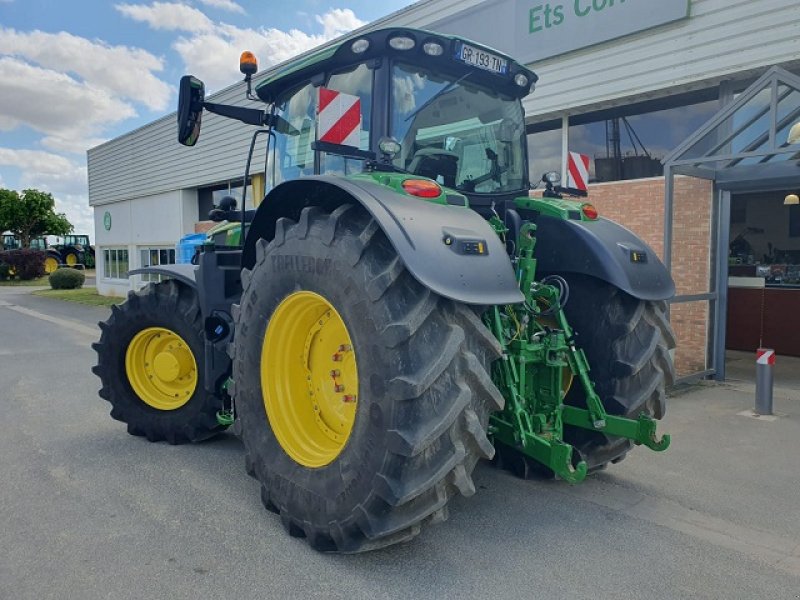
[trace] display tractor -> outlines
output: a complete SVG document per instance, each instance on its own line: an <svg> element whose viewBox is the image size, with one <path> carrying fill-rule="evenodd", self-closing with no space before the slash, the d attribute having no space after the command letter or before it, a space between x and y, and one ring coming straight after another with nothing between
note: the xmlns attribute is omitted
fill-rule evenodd
<svg viewBox="0 0 800 600"><path fill-rule="evenodd" d="M58 253L60 258L60 262L70 267L74 267L81 264L87 268L94 268L95 264L95 252L94 248L90 243L88 235L66 235L60 243L53 245L51 249Z"/></svg>
<svg viewBox="0 0 800 600"><path fill-rule="evenodd" d="M52 245L46 244L45 272L50 273L58 269L60 265L64 265L68 267L74 268L80 265L86 268L94 268L95 264L95 252L94 247L90 244L88 235L66 235L61 242Z"/></svg>
<svg viewBox="0 0 800 600"><path fill-rule="evenodd" d="M61 262L61 254L49 244L46 237L35 237L30 242L30 248L36 250L40 250L45 253L44 264L45 272L49 274L56 270ZM15 250L21 248L21 244L18 238L12 234L3 234L3 250Z"/></svg>
<svg viewBox="0 0 800 600"><path fill-rule="evenodd" d="M246 470L260 482L263 505L278 515L290 535L305 537L315 550L355 553L409 540L427 525L444 520L451 497L476 493L472 475L478 459L493 459L520 476L539 475L577 484L593 471L622 460L635 444L664 451L670 438L656 434L656 422L665 412L665 387L674 379L670 351L675 346L664 303L674 294L674 283L653 250L628 230L602 217L584 198L570 199L555 175L546 175L541 197L531 197L522 99L532 91L537 75L509 57L471 41L413 29L397 28L369 32L300 57L253 81L257 68L250 52L241 57L248 98L262 102L262 107L207 103L202 81L185 75L179 87L178 140L186 146L197 144L204 111L254 126L244 181L257 161L268 191L255 210L225 202L210 217L231 223L227 235L210 237L192 263L131 270L169 278L130 294L102 325L95 371L102 381L100 396L111 403L111 417L127 423L128 433L174 444L204 440L231 425L244 444Z"/></svg>

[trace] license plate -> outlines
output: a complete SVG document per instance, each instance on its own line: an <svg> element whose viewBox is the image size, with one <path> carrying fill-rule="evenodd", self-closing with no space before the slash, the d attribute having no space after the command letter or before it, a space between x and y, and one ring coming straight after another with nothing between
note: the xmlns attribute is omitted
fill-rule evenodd
<svg viewBox="0 0 800 600"><path fill-rule="evenodd" d="M507 60L478 48L464 43L459 42L457 46L455 58L469 65L496 73L505 75L508 70L508 64Z"/></svg>

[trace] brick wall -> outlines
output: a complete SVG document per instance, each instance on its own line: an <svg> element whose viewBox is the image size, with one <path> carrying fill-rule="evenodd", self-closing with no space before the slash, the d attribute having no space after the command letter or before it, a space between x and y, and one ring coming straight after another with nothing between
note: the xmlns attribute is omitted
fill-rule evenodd
<svg viewBox="0 0 800 600"><path fill-rule="evenodd" d="M675 280L678 295L706 293L709 287L711 256L710 248L711 230L712 182L691 177L676 177L674 183L674 209L672 275ZM621 224L634 232L648 243L663 260L665 178L656 178L589 185L589 199L598 209L601 215ZM671 305L671 319L678 343L675 355L675 364L679 376L706 369L706 353L709 324L709 303L704 301Z"/></svg>

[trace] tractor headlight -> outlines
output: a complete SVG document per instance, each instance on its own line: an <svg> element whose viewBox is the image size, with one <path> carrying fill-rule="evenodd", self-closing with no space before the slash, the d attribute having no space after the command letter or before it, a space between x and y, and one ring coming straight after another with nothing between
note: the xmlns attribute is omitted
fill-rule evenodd
<svg viewBox="0 0 800 600"><path fill-rule="evenodd" d="M427 55L432 56L439 56L443 54L444 50L443 46L437 42L430 41L423 44L423 50Z"/></svg>
<svg viewBox="0 0 800 600"><path fill-rule="evenodd" d="M524 73L519 73L515 75L514 80L517 85L523 88L527 87L529 83L529 79Z"/></svg>
<svg viewBox="0 0 800 600"><path fill-rule="evenodd" d="M356 54L360 54L365 52L369 48L370 44L369 39L362 38L353 42L351 46L351 51Z"/></svg>
<svg viewBox="0 0 800 600"><path fill-rule="evenodd" d="M414 39L410 37L406 36L395 36L388 41L390 47L394 49L403 51L410 50L414 48L416 43Z"/></svg>

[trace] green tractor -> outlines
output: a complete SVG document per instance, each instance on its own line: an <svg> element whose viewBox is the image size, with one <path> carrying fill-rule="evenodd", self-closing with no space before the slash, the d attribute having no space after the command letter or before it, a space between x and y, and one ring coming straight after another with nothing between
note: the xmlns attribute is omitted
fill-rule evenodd
<svg viewBox="0 0 800 600"><path fill-rule="evenodd" d="M88 235L65 235L62 241L52 246L51 250L58 253L60 263L72 268L81 265L90 269L95 267L95 252L94 248L90 243Z"/></svg>
<svg viewBox="0 0 800 600"><path fill-rule="evenodd" d="M45 255L44 262L44 269L47 274L51 273L57 269L61 263L62 257L60 253L53 247L48 242L46 237L37 237L30 240L30 249L43 251ZM15 250L21 248L21 244L18 238L12 234L3 234L3 250Z"/></svg>
<svg viewBox="0 0 800 600"><path fill-rule="evenodd" d="M203 440L231 427L244 443L246 470L260 482L263 505L278 515L290 535L305 537L315 550L356 553L411 539L425 526L445 520L450 498L475 494L472 473L479 459L493 459L521 477L536 475L577 483L591 472L622 460L635 444L664 451L670 439L655 432L665 409L665 387L674 380L670 352L675 342L666 316L666 301L675 293L671 277L652 249L626 229L604 218L574 190L563 188L554 174L545 176L542 197L531 197L522 99L531 92L538 76L511 58L471 41L403 27L369 32L291 61L252 85L256 62L245 52L241 65L250 99L265 103L262 109L205 102L203 82L187 75L180 82L178 140L189 147L198 141L203 110L255 126L244 180L258 148L269 191L256 210L217 207L210 216L236 225L202 245L194 263L131 270L169 277L132 294L101 326L96 372L113 418L125 422L129 433L175 444Z"/></svg>

